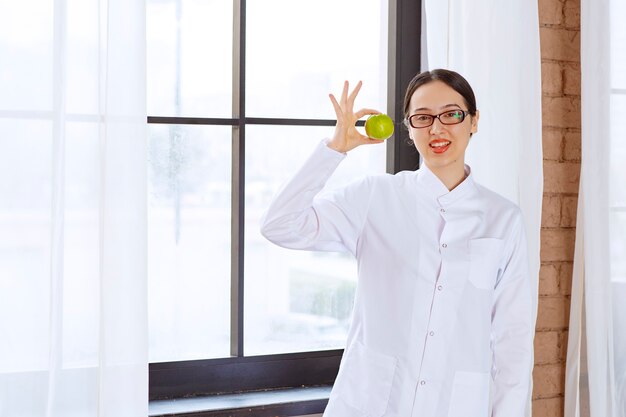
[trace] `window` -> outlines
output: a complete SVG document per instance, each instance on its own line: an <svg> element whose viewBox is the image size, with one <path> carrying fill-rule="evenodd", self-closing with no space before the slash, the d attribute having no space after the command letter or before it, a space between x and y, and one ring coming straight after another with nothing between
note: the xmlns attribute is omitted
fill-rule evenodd
<svg viewBox="0 0 626 417"><path fill-rule="evenodd" d="M615 288L622 288L626 283L626 260L623 255L626 251L626 189L623 185L626 181L626 171L623 164L626 153L626 143L623 139L626 135L626 119L623 115L626 111L626 58L620 49L619 45L626 41L626 28L617 22L617 16L626 12L626 5L619 2L613 1L610 6L616 13L611 14L611 95L610 110L611 132L610 173L610 182L609 186L611 238L610 245L611 249L612 277Z"/></svg>
<svg viewBox="0 0 626 417"><path fill-rule="evenodd" d="M264 241L258 233L258 218L282 182L289 178L322 138L331 134L335 121L327 93L339 91L344 79L365 81L356 107L376 107L396 120L396 136L384 145L359 148L342 165L332 180L335 185L372 172L396 171L417 168L417 155L401 125L404 88L419 69L420 3L406 0L367 0L303 2L288 0L148 0L148 112L150 157L149 234L150 391L151 399L212 393L332 383L336 374L349 319L356 279L355 263L346 255L285 251Z"/></svg>

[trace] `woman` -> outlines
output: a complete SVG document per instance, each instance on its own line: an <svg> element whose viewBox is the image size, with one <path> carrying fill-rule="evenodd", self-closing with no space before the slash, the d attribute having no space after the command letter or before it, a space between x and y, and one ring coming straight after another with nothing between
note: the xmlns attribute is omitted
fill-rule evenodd
<svg viewBox="0 0 626 417"><path fill-rule="evenodd" d="M424 163L418 171L366 177L324 198L315 197L348 151L363 144L380 143L359 133L354 124L360 117L378 112L370 109L352 111L361 83L349 94L347 81L339 101L330 95L337 117L334 136L320 145L295 176L276 196L262 222L262 234L282 247L329 251L349 251L357 257L359 275L353 317L342 362L324 417L489 417L524 417L530 387L534 325L532 321L532 296L523 223L518 206L476 183L463 159L471 136L477 129L479 116L473 91L465 79L455 72L440 69L418 74L408 86L404 106L405 122Z"/></svg>

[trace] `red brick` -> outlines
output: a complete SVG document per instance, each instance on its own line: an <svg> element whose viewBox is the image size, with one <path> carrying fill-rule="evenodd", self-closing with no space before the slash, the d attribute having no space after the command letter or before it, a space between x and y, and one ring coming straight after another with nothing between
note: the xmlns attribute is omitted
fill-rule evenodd
<svg viewBox="0 0 626 417"><path fill-rule="evenodd" d="M562 193L577 194L579 190L580 167L580 163L574 162L564 162L544 161L543 165L544 177L544 193Z"/></svg>
<svg viewBox="0 0 626 417"><path fill-rule="evenodd" d="M542 131L542 136L543 158L545 160L561 160L563 153L563 133L561 129L549 128L544 128Z"/></svg>
<svg viewBox="0 0 626 417"><path fill-rule="evenodd" d="M540 27L540 36L541 58L546 59L562 61L580 62L580 32L577 30L570 30L555 28Z"/></svg>
<svg viewBox="0 0 626 417"><path fill-rule="evenodd" d="M561 223L561 197L558 195L543 195L542 210L541 227L558 227Z"/></svg>
<svg viewBox="0 0 626 417"><path fill-rule="evenodd" d="M561 200L561 205L560 226L565 227L576 227L576 217L578 200L578 196L563 196Z"/></svg>
<svg viewBox="0 0 626 417"><path fill-rule="evenodd" d="M542 262L559 261L573 261L575 235L575 231L571 229L543 229L541 232L541 244L540 257Z"/></svg>
<svg viewBox="0 0 626 417"><path fill-rule="evenodd" d="M544 127L569 128L580 129L581 125L581 107L580 98L575 96L559 97L554 97L542 96L542 122Z"/></svg>
<svg viewBox="0 0 626 417"><path fill-rule="evenodd" d="M566 0L563 7L564 17L564 23L566 27L573 29L580 29L580 10L581 6L580 4L580 0Z"/></svg>
<svg viewBox="0 0 626 417"><path fill-rule="evenodd" d="M532 412L533 416L538 417L563 417L564 413L564 398L560 397L556 397L554 398L542 398L533 400L532 405Z"/></svg>
<svg viewBox="0 0 626 417"><path fill-rule="evenodd" d="M564 137L563 156L564 160L571 161L581 161L581 132L577 130L575 131L569 131L565 133Z"/></svg>
<svg viewBox="0 0 626 417"><path fill-rule="evenodd" d="M558 295L560 292L560 279L559 266L555 264L547 263L549 264L543 264L540 266L539 277L539 295Z"/></svg>
<svg viewBox="0 0 626 417"><path fill-rule="evenodd" d="M568 63L563 65L563 93L569 95L574 95L581 96L581 78L580 65L577 63Z"/></svg>
<svg viewBox="0 0 626 417"><path fill-rule="evenodd" d="M540 331L535 334L534 343L534 349L535 355L534 359L536 364L558 363L562 361L561 354L562 349L561 344L562 339L560 331Z"/></svg>
<svg viewBox="0 0 626 417"><path fill-rule="evenodd" d="M571 292L573 276L573 262L563 262L560 266L559 281L560 289L562 295L566 296L570 296Z"/></svg>
<svg viewBox="0 0 626 417"><path fill-rule="evenodd" d="M555 0L539 0L538 4L538 8L539 20L540 25L560 25L564 22L563 9L563 5L561 1Z"/></svg>
<svg viewBox="0 0 626 417"><path fill-rule="evenodd" d="M541 365L535 366L533 373L533 398L535 399L552 397L564 394L564 390L565 368L560 364ZM541 416L541 414L537 414L536 415Z"/></svg>
<svg viewBox="0 0 626 417"><path fill-rule="evenodd" d="M567 358L567 350L569 333L567 329L566 331L564 331L560 332L560 346L561 350L559 355L563 362L564 364Z"/></svg>
<svg viewBox="0 0 626 417"><path fill-rule="evenodd" d="M542 113L543 123L542 142L544 165L544 195L542 215L541 246L541 266L539 274L539 300L535 346L535 359L533 401L533 417L562 417L564 412L563 398L565 365L568 333L573 255L574 251L577 196L579 189L581 150L580 130L581 126L580 43L580 0L538 0L542 68Z"/></svg>
<svg viewBox="0 0 626 417"><path fill-rule="evenodd" d="M566 297L559 296L551 297L543 296L539 298L537 322L536 326L538 330L544 330L567 329L569 322L569 301Z"/></svg>
<svg viewBox="0 0 626 417"><path fill-rule="evenodd" d="M563 70L560 63L554 62L543 62L541 65L542 89L542 94L547 95L563 95Z"/></svg>

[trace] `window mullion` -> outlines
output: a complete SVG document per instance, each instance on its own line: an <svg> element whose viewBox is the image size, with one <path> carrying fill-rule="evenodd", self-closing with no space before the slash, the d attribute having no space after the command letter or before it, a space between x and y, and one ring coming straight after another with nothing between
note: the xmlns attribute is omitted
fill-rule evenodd
<svg viewBox="0 0 626 417"><path fill-rule="evenodd" d="M233 70L232 106L233 119L237 120L232 130L232 185L231 196L232 200L231 233L231 327L230 336L231 345L230 352L231 356L243 356L244 320L244 251L245 157L245 14L246 4L245 0L234 0L233 27Z"/></svg>
<svg viewBox="0 0 626 417"><path fill-rule="evenodd" d="M420 42L414 41L420 39L421 33L421 25L415 22L421 22L421 1L403 0L389 0L388 49L388 81L387 112L395 122L395 132L392 140L387 140L387 172L394 173L404 170L415 170L419 164L419 156L408 135L408 130L403 127L404 113L403 109L404 93L410 81L420 70Z"/></svg>

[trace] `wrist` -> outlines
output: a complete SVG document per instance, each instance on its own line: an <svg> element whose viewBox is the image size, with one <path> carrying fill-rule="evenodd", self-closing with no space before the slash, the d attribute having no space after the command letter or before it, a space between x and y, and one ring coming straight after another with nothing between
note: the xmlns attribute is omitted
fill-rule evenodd
<svg viewBox="0 0 626 417"><path fill-rule="evenodd" d="M340 137L333 136L326 143L328 147L338 152L345 154L355 148L359 144L350 143L352 142Z"/></svg>
<svg viewBox="0 0 626 417"><path fill-rule="evenodd" d="M341 153L347 153L348 149L346 149L346 147L339 144L332 140L329 140L326 144L326 146L335 151Z"/></svg>

